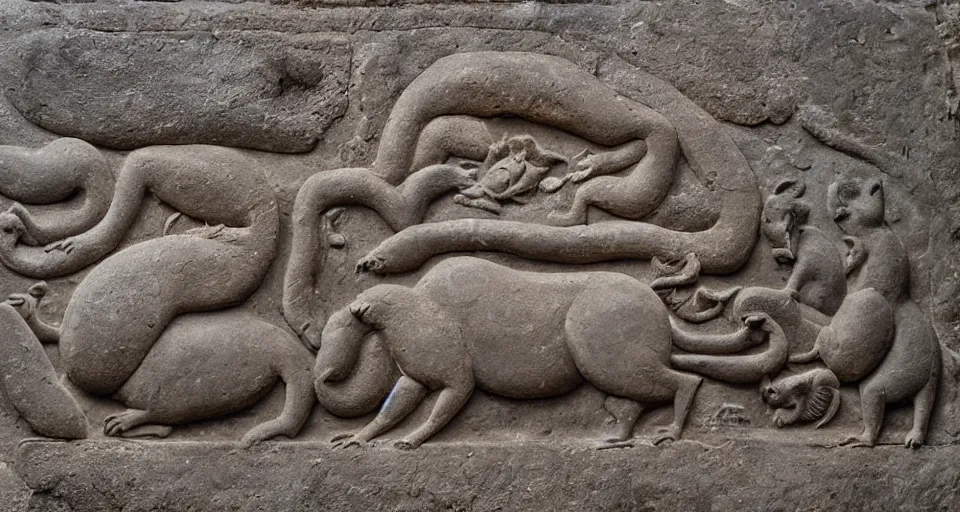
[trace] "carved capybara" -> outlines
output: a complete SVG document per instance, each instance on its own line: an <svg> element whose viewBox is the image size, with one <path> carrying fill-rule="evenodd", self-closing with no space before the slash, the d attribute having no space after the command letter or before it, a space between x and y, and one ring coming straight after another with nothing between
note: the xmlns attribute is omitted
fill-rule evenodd
<svg viewBox="0 0 960 512"><path fill-rule="evenodd" d="M286 401L280 416L257 426L243 436L242 443L249 445L280 435L294 437L311 412L315 399L312 387L312 359L309 351L290 334L248 312L233 310L225 312L188 314L177 317L163 333L135 372L112 397L130 409L107 417L103 432L110 436L134 437L144 435L165 437L172 431L172 426L225 415L243 410L258 402L281 381L285 384ZM41 320L36 314L37 305L46 292L46 283L37 283L25 294L13 294L0 308L0 316L8 306L18 312L35 337L20 332L15 346L26 346L38 351L50 372L33 363L34 380L43 380L31 391L35 400L18 408L34 429L46 436L75 438L84 437L86 423L82 413L67 390L58 385L53 369L37 341L58 342L59 329ZM7 380L20 383L22 377ZM4 325L17 325L9 320ZM23 361L38 359L32 356Z"/></svg>
<svg viewBox="0 0 960 512"><path fill-rule="evenodd" d="M799 302L815 309L828 316L832 316L839 308L847 292L846 278L843 261L837 248L823 232L807 223L811 205L800 199L805 194L805 184L792 180L784 180L776 186L772 195L766 200L762 214L761 231L773 248L773 254L778 263L794 265L785 289L796 291Z"/></svg>
<svg viewBox="0 0 960 512"><path fill-rule="evenodd" d="M353 303L333 316L324 332L315 370L319 381L337 381L349 378L357 364L358 354L371 333L379 339L403 373L375 419L357 434L335 439L342 445L363 443L383 433L410 414L431 391L440 393L428 420L397 444L402 448L415 448L436 433L458 413L476 387L497 395L514 398L541 398L566 394L586 381L612 396L624 398L630 405L621 416L618 439L628 438L644 407L655 402L674 402L674 422L662 430L656 442L679 437L701 378L670 369L671 330L666 309L651 288L626 275L602 272L552 274L516 271L478 258L460 257L443 261L424 275L414 288L381 284L361 293Z"/></svg>
<svg viewBox="0 0 960 512"><path fill-rule="evenodd" d="M243 153L228 147L198 146L155 146L130 152L120 170L110 207L98 224L88 231L38 248L21 242L27 227L16 211L0 213L0 261L22 275L43 278L65 276L98 263L77 286L66 308L58 335L62 367L69 381L85 392L112 396L133 409L149 409L151 415L136 414L113 418L106 431L117 434L142 421L180 423L209 416L210 411L234 410L248 405L279 378L290 378L288 402L303 404L303 388L294 384L293 366L286 349L269 346L253 352L265 356L263 364L243 356L261 339L281 336L254 318L213 311L242 303L258 288L276 254L279 219L276 198L262 171ZM234 342L237 346L219 350L249 365L244 372L231 369L228 356L210 359L223 364L203 371L204 378L235 384L227 395L200 393L188 396L150 387L162 384L176 390L177 377L195 370L183 354L205 354L206 347L193 346L208 340L212 347ZM135 221L147 194L151 194L183 215L206 225L169 235L177 215L166 224L165 236L137 243L112 254ZM294 421L286 419L248 435L247 441L263 438L266 433L291 434ZM207 316L178 320L184 314L214 310ZM242 385L236 379L260 376L256 385ZM241 327L257 334L254 339L244 337ZM302 416L303 406L284 415ZM234 338L222 337L234 331Z"/></svg>
<svg viewBox="0 0 960 512"><path fill-rule="evenodd" d="M861 434L844 441L855 446L871 446L876 443L882 426L885 407L890 404L911 400L914 406L913 426L903 442L908 447L918 447L924 443L929 421L936 399L941 369L941 353L939 340L931 324L915 301L909 297L909 261L905 247L885 221L885 200L882 182L875 178L843 177L829 187L828 204L833 212L835 222L849 237L850 250L848 272L852 291L872 289L885 299L893 311L895 333L889 351L874 371L861 382L860 389L864 428ZM859 326L871 318L867 316L848 320L854 326Z"/></svg>
<svg viewBox="0 0 960 512"><path fill-rule="evenodd" d="M811 351L791 357L790 363L808 363L820 358L841 382L848 383L857 381L869 375L886 356L893 342L895 330L894 317L894 310L886 300L874 289L868 288L850 294L843 303L828 325L822 328Z"/></svg>

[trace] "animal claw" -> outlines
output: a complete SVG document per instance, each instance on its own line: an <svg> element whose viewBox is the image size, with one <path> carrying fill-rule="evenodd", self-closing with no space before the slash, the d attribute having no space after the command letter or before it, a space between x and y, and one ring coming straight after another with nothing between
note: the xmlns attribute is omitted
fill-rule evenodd
<svg viewBox="0 0 960 512"><path fill-rule="evenodd" d="M385 267L385 259L379 256L367 256L358 261L356 268L356 273L378 273Z"/></svg>
<svg viewBox="0 0 960 512"><path fill-rule="evenodd" d="M419 447L419 445L411 441L405 440L399 440L394 443L394 445L397 449L404 450L413 450Z"/></svg>

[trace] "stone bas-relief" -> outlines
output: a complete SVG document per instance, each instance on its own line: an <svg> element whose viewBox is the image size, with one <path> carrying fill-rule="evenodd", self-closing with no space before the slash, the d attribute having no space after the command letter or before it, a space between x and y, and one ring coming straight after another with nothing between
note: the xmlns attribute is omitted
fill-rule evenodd
<svg viewBox="0 0 960 512"><path fill-rule="evenodd" d="M396 448L424 453L480 442L508 450L533 440L609 453L609 449L718 450L731 440L790 451L802 443L828 447L827 459L852 448L897 443L911 448L951 442L954 357L930 311L929 291L917 283L930 261L906 242L897 177L847 164L808 164L803 171L774 172L747 149L749 134L790 130L792 125L745 128L722 124L665 81L615 58L595 63L549 46L509 52L467 45L442 51L394 77L364 63L362 89L378 79L397 87L382 111L353 105L325 113L317 133L291 128L298 136L285 146L282 130L256 142L247 113L237 131L177 130L179 118L161 133L135 133L103 123L77 124L65 99L48 112L41 93L21 86L12 102L45 106L24 112L28 121L78 138L8 139L0 151L0 261L6 274L0 311L2 394L34 435L111 446L174 446L180 440L237 442L246 453L262 442L294 439L363 460ZM280 75L310 76L310 81L278 86L297 109L320 101L310 88L353 70L312 75L288 60ZM365 132L383 122L371 158L351 158L344 134L362 113ZM204 38L182 47L212 60L242 52L234 40L197 49ZM818 145L818 157L845 163L856 159ZM31 43L30 61L46 63L44 39ZM337 60L350 49L337 41ZM288 109L288 119L308 119Z"/></svg>

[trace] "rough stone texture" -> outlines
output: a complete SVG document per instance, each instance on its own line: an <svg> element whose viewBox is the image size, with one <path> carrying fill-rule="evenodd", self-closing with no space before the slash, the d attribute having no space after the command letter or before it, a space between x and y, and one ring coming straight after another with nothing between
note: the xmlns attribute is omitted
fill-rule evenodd
<svg viewBox="0 0 960 512"><path fill-rule="evenodd" d="M185 32L168 34L105 33L86 30L47 30L24 37L19 43L20 69L16 87L9 91L8 98L26 119L55 133L84 140L107 148L127 149L160 144L204 143L289 153L309 151L328 128L345 110L349 51L343 39L272 34Z"/></svg>
<svg viewBox="0 0 960 512"><path fill-rule="evenodd" d="M819 431L807 426L773 430L774 415L752 384L730 385L707 378L696 396L682 441L653 449L654 429L672 418L669 406L645 413L636 430L640 447L597 451L593 442L614 429L601 392L588 385L560 399L517 401L477 392L450 425L412 454L391 446L427 418L431 399L395 430L364 451L330 451L332 436L356 431L372 418L338 419L317 406L294 443L272 442L248 451L231 442L283 410L284 389L276 389L251 410L175 428L169 441L114 441L101 434L105 419L123 408L109 399L80 399L93 433L91 442L16 444L34 434L5 397L0 397L0 508L14 510L198 509L513 510L531 509L678 510L955 510L960 485L955 464L960 427L960 198L960 3L951 0L897 2L850 1L474 2L313 0L269 2L129 2L41 3L0 0L0 143L37 148L61 136L80 137L101 147L115 177L132 149L154 144L216 144L257 150L238 153L245 164L262 171L281 208L279 252L259 289L241 309L292 334L281 315L284 269L290 258L293 202L304 181L322 170L372 165L395 100L418 75L447 54L476 51L527 51L562 56L629 97L649 93L630 77L633 68L667 82L721 124L717 131L732 139L754 173L764 199L785 179L805 181L811 223L842 247L826 201L828 186L839 174L860 173L883 178L887 223L905 245L910 265L910 295L930 317L943 346L943 377L927 444L916 452L890 446L859 450L839 448L837 442L860 431L862 412L856 385L844 385L836 418ZM354 265L394 232L369 209L351 208L337 222L348 245L329 252L318 282L323 307L331 312L346 307L361 292L383 282L413 286L432 266L398 276L354 275ZM724 192L710 172L682 159L680 176L651 221L672 228L704 229L718 217ZM783 286L790 272L772 261L770 243L761 237L743 270L732 276L701 276L705 286ZM120 247L160 237L173 208L149 196ZM572 157L584 144L569 134L512 118L496 128L506 134L532 134ZM88 271L49 281L50 291L38 307L41 318L59 321L71 296ZM912 421L911 407L888 407L880 444L902 444ZM463 217L497 218L491 213L460 210L450 194L441 197L425 213L426 223ZM649 284L656 274L647 261L589 264L576 269L617 271ZM517 269L560 272L572 267L486 252L483 257ZM527 209L507 205L500 218L530 222L553 206L537 198ZM24 291L36 281L0 268L0 297ZM736 318L700 330L731 332L739 326ZM204 224L182 218L177 233ZM573 199L568 187L554 197L562 205ZM56 347L46 347L55 367L62 368ZM664 109L677 105L660 96Z"/></svg>
<svg viewBox="0 0 960 512"><path fill-rule="evenodd" d="M36 492L31 498L31 510L111 511L116 510L463 510L675 510L698 511L733 510L760 511L815 510L955 510L960 474L955 464L957 447L928 448L915 453L892 447L846 452L844 464L823 464L833 451L801 445L772 446L767 442L728 441L718 446L684 441L664 450L648 446L598 451L586 445L565 446L519 441L506 447L483 444L436 444L408 454L378 447L350 453L312 444L268 444L247 453L228 444L130 443L24 444L19 453L19 469ZM103 468L93 475L86 469L92 466Z"/></svg>

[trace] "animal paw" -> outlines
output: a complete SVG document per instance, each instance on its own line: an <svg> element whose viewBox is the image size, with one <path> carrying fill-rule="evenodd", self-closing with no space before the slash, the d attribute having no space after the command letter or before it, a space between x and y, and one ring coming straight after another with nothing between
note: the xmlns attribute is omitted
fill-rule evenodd
<svg viewBox="0 0 960 512"><path fill-rule="evenodd" d="M378 273L383 270L386 264L386 260L382 257L374 255L368 255L359 260L356 267L356 273Z"/></svg>
<svg viewBox="0 0 960 512"><path fill-rule="evenodd" d="M671 426L660 427L656 429L657 436L653 443L654 445L658 445L666 441L677 441L679 438L680 430L677 426L669 425Z"/></svg>
<svg viewBox="0 0 960 512"><path fill-rule="evenodd" d="M907 436L905 440L904 447L911 449L915 449L920 447L924 444L925 440L925 435L919 432L911 431Z"/></svg>
<svg viewBox="0 0 960 512"><path fill-rule="evenodd" d="M75 237L71 237L49 244L43 250L48 253L56 250L64 252L69 255L76 247L76 241Z"/></svg>
<svg viewBox="0 0 960 512"><path fill-rule="evenodd" d="M875 441L871 439L867 436L863 434L856 436L851 436L840 442L840 446L847 446L852 448L863 447L872 447L875 445Z"/></svg>
<svg viewBox="0 0 960 512"><path fill-rule="evenodd" d="M125 411L108 416L105 420L104 425L104 435L117 437L130 430L145 423L147 416L147 412L142 410L130 409Z"/></svg>
<svg viewBox="0 0 960 512"><path fill-rule="evenodd" d="M367 443L355 434L340 434L331 439L331 443L333 443L333 449L345 449L350 447L365 448Z"/></svg>
<svg viewBox="0 0 960 512"><path fill-rule="evenodd" d="M402 439L395 442L394 445L397 449L404 450L413 450L419 447L422 443L413 440L407 439Z"/></svg>
<svg viewBox="0 0 960 512"><path fill-rule="evenodd" d="M786 416L789 413L784 409L777 409L774 413L773 418L773 422L776 428L782 428L792 423Z"/></svg>

